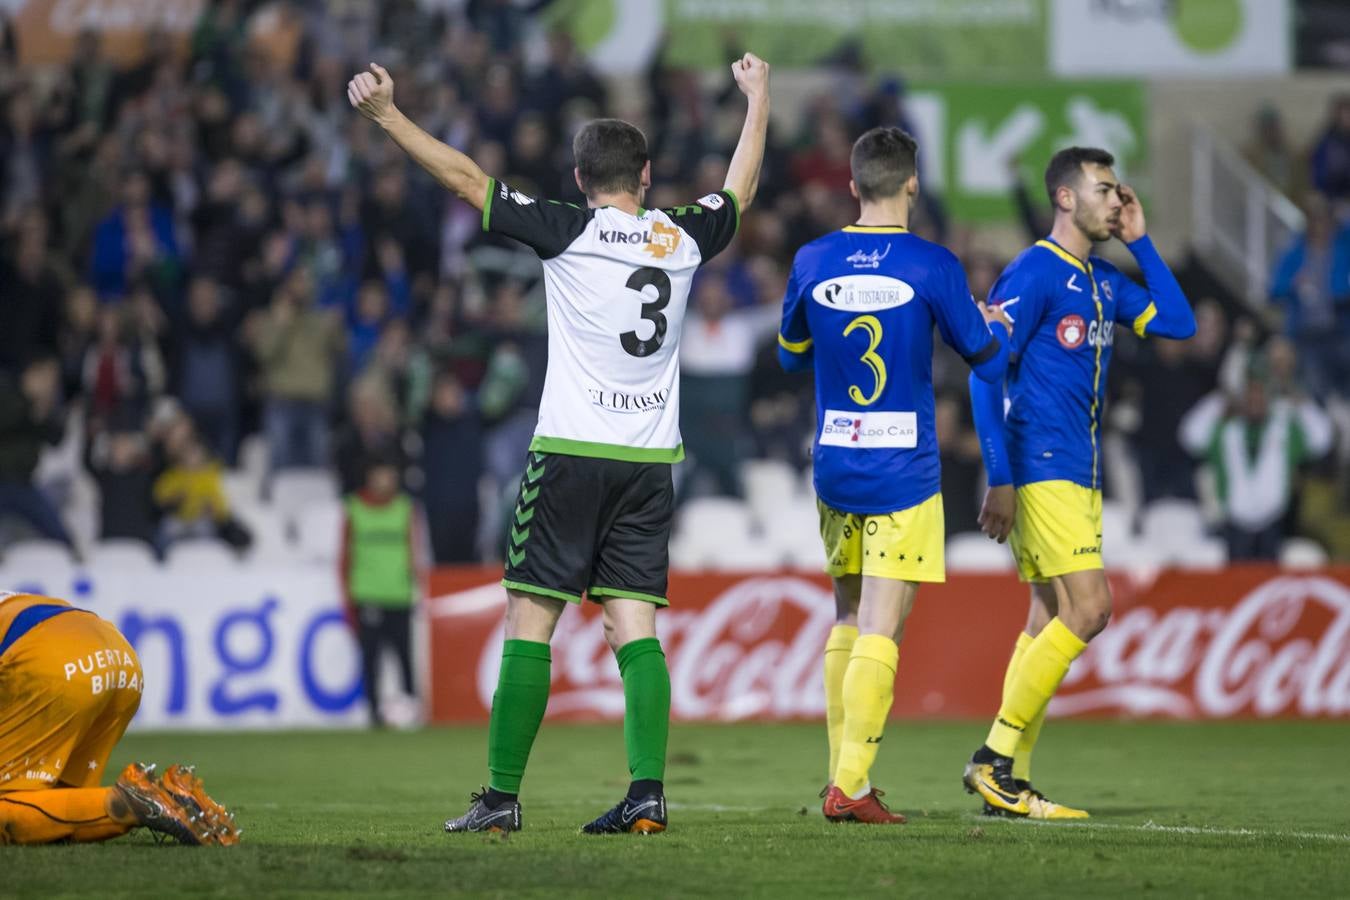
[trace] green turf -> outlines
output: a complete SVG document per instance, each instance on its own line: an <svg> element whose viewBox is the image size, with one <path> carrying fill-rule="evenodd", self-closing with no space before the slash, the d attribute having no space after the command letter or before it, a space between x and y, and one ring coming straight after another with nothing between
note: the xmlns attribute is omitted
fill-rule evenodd
<svg viewBox="0 0 1350 900"><path fill-rule="evenodd" d="M143 831L104 845L0 849L0 896L154 897L192 893L243 896L412 895L543 896L996 896L1343 896L1350 891L1350 777L1344 763L1350 723L1206 724L1053 722L1037 758L1038 782L1054 796L1090 806L1096 815L1089 828L980 820L958 783L962 762L982 736L981 724L891 724L874 777L911 824L887 829L825 823L816 800L824 766L823 725L675 726L667 784L672 830L662 836L585 837L576 827L619 799L626 784L621 730L611 726L544 726L525 785L525 831L506 839L442 833L442 820L460 813L483 777L485 736L483 729L432 730L416 733L318 733L130 736L117 750L114 765L136 760L196 762L210 792L234 808L246 834L234 849L158 846Z"/></svg>

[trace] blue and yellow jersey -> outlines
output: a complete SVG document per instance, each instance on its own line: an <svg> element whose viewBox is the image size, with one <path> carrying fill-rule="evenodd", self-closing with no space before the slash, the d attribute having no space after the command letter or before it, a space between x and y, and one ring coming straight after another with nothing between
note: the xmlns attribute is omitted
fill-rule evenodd
<svg viewBox="0 0 1350 900"><path fill-rule="evenodd" d="M814 363L817 416L814 463L814 482L820 500L843 512L881 515L915 506L939 491L939 456L935 432L932 375L933 328L980 372L1001 380L1007 357L1007 332L1000 324L990 331L973 300L964 274L954 254L899 227L851 226L805 245L796 255L790 275L779 338L781 361L792 371Z"/></svg>
<svg viewBox="0 0 1350 900"><path fill-rule="evenodd" d="M972 400L991 485L1011 482L1018 486L1049 480L1067 480L1095 490L1101 487L1101 437L1107 378L1117 326L1128 328L1139 336L1189 337L1195 330L1194 318L1177 282L1146 236L1128 245L1140 265L1148 286L1140 286L1100 256L1081 261L1050 239L1038 241L1012 261L990 291L989 304L1002 308L1013 322L1011 355L1006 378L1006 421L1001 396L972 381Z"/></svg>

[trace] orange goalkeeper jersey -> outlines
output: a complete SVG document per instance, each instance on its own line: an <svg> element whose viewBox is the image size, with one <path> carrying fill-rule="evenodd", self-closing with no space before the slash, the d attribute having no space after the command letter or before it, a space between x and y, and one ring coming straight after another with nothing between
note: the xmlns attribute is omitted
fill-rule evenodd
<svg viewBox="0 0 1350 900"><path fill-rule="evenodd" d="M58 784L77 787L97 785L111 751L138 709L144 680L136 652L111 623L60 600L36 595L0 593L0 791L33 789Z"/></svg>

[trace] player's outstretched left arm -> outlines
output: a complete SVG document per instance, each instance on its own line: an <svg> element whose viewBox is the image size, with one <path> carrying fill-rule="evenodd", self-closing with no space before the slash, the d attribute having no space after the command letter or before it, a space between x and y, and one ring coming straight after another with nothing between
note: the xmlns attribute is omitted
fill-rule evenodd
<svg viewBox="0 0 1350 900"><path fill-rule="evenodd" d="M1129 297L1121 296L1121 312L1128 316L1133 329L1141 337L1148 335L1185 340L1195 334L1196 324L1193 312L1178 282L1146 233L1145 217L1137 195L1131 187L1121 184L1118 189L1122 204L1119 222L1114 232L1134 256L1148 287L1140 292L1139 302L1131 303Z"/></svg>
<svg viewBox="0 0 1350 900"><path fill-rule="evenodd" d="M756 195L763 158L769 117L768 64L752 53L747 53L731 65L733 77L741 91L746 95L748 103L746 116L741 135L729 165L724 188L733 194L741 212L750 207Z"/></svg>
<svg viewBox="0 0 1350 900"><path fill-rule="evenodd" d="M351 105L377 124L416 162L445 187L475 208L481 210L485 204L489 178L472 159L431 136L405 116L393 103L393 80L384 68L371 62L370 71L358 73L349 81L347 94Z"/></svg>

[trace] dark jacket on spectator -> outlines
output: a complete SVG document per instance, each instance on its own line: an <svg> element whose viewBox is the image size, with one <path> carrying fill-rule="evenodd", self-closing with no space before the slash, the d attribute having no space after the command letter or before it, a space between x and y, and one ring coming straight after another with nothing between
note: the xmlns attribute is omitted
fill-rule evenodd
<svg viewBox="0 0 1350 900"><path fill-rule="evenodd" d="M28 483L37 467L44 444L54 444L60 441L64 430L60 419L54 416L45 421L34 420L31 401L21 392L16 379L0 376L0 481Z"/></svg>

